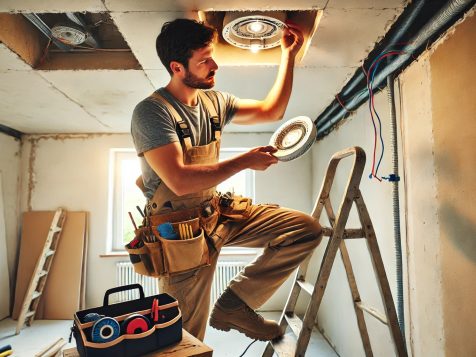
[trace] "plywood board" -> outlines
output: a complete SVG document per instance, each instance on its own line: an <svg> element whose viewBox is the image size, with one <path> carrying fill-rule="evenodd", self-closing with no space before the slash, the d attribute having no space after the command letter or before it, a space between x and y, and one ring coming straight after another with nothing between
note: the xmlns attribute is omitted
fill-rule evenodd
<svg viewBox="0 0 476 357"><path fill-rule="evenodd" d="M82 263L87 214L86 212L67 212L63 230L45 288L36 315L36 319L71 319L75 311L79 310L82 269ZM37 261L42 250L54 213L53 211L36 211L23 213L20 253L15 292L15 302L12 317L17 320L20 312L21 305Z"/></svg>
<svg viewBox="0 0 476 357"><path fill-rule="evenodd" d="M79 310L80 304L82 273L82 266L87 212L67 212L62 234L42 297L39 304L36 319L51 319L55 320L66 319L72 319L75 312Z"/></svg>
<svg viewBox="0 0 476 357"><path fill-rule="evenodd" d="M8 262L7 257L6 234L5 222L3 193L2 172L0 172L0 292L1 290L0 299L0 320L8 316L9 316L10 302L10 288Z"/></svg>
<svg viewBox="0 0 476 357"><path fill-rule="evenodd" d="M83 248L82 271L80 291L80 310L84 310L86 307L86 282L87 266L88 244L88 233L89 229L88 220L88 215L86 215L85 230L84 243Z"/></svg>

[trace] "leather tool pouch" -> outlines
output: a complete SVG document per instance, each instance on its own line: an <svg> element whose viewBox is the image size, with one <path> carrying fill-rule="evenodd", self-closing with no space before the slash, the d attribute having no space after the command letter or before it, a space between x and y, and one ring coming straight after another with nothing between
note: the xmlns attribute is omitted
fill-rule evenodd
<svg viewBox="0 0 476 357"><path fill-rule="evenodd" d="M175 232L180 232L180 225L191 227L191 232L188 233L186 239L179 234L176 240L166 239L159 234L157 228L161 221L160 217L156 217L152 216L150 220L151 225L139 228L133 241L125 246L135 271L140 274L155 277L169 276L195 270L209 265L209 251L204 231L200 226L198 217L190 220L171 222ZM135 244L131 243L137 240Z"/></svg>
<svg viewBox="0 0 476 357"><path fill-rule="evenodd" d="M219 199L219 206L220 214L225 217L237 221L249 218L251 211L252 199L244 197L227 193L228 194L221 195Z"/></svg>
<svg viewBox="0 0 476 357"><path fill-rule="evenodd" d="M252 210L252 200L241 196L238 196L227 193L217 197L217 204L216 211L202 223L202 227L210 227L206 232L215 249L219 251L235 228L234 222L240 222L249 218Z"/></svg>

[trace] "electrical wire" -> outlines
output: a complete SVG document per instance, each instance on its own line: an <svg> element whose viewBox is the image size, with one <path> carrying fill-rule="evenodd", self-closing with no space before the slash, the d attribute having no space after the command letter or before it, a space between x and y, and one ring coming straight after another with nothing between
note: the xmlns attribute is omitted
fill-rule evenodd
<svg viewBox="0 0 476 357"><path fill-rule="evenodd" d="M374 169L375 165L376 146L377 146L376 140L377 136L377 131L372 109L371 102L371 92L369 79L369 75L362 64L362 68L366 77L367 81L367 87L369 94L369 109L373 126L374 130L374 140L373 159L372 164L371 173L368 178L376 177Z"/></svg>
<svg viewBox="0 0 476 357"><path fill-rule="evenodd" d="M244 351L239 357L243 357L246 353L247 351L251 346L253 344L258 340L256 339L250 343L246 348Z"/></svg>
<svg viewBox="0 0 476 357"><path fill-rule="evenodd" d="M369 109L374 130L374 145L372 166L371 173L368 178L374 177L380 181L383 181L378 175L378 170L382 161L385 149L382 132L382 122L378 113L375 107L374 92L373 86L375 75L380 64L383 59L390 56L397 55L404 53L403 51L390 50L379 55L371 64L367 72L362 64L363 71L367 81L367 88L369 99ZM374 115L374 113L376 117L378 122L378 128L381 146L381 152L376 168L375 166L377 146L377 127Z"/></svg>

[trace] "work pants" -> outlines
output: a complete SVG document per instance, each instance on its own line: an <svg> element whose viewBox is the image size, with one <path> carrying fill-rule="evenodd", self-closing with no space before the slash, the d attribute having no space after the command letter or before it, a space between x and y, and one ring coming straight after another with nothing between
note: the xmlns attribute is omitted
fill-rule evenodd
<svg viewBox="0 0 476 357"><path fill-rule="evenodd" d="M236 221L227 219L219 223L215 231L211 235L215 243L215 248L210 249L210 266L191 273L186 273L159 280L159 289L161 293L165 292L177 298L182 313L184 328L198 339L203 340L209 312L211 285L221 246L236 247L265 248L262 253L231 281L229 285L232 291L252 309L256 309L265 303L307 256L312 253L321 240L321 227L315 219L308 215L301 212L273 205L252 205L250 217Z"/></svg>

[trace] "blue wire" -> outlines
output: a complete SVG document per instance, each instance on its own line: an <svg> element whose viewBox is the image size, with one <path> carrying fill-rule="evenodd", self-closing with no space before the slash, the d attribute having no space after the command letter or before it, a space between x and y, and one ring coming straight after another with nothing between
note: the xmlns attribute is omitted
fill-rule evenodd
<svg viewBox="0 0 476 357"><path fill-rule="evenodd" d="M372 96L370 82L368 82L367 85L367 87L369 95L369 99L368 101L369 105L369 109L371 116L372 123L374 128L374 132L378 131L377 130L375 122L372 114L371 97ZM375 167L372 167L372 172L369 176L371 179L374 174L373 169Z"/></svg>
<svg viewBox="0 0 476 357"><path fill-rule="evenodd" d="M382 147L381 154L375 172L375 176L377 176L378 170L384 155L385 148L382 133L382 123L378 113L374 107L374 111L378 119L379 125L379 129L380 139ZM377 69L381 62L378 62L372 72L370 83L370 87L372 90L374 78Z"/></svg>

